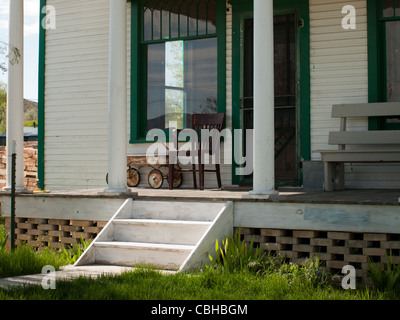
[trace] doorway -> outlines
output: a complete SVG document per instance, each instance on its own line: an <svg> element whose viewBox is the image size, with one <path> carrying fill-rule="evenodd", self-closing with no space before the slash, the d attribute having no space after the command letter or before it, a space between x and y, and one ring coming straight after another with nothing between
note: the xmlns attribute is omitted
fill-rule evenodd
<svg viewBox="0 0 400 320"><path fill-rule="evenodd" d="M303 26L304 21L300 19L299 8L280 8L274 10L274 52L275 82L275 177L277 186L298 186L302 184L302 176L301 163L304 158L302 154L301 115L303 106L301 102L301 84L300 77L302 60L300 54L300 30ZM238 46L240 50L233 50L233 108L233 118L234 128L247 129L253 129L253 24L253 15L252 10L239 10L244 8L234 7L234 15L233 46ZM252 185L253 175L243 176L233 176L238 185ZM243 151L247 146L243 145ZM243 141L247 140L243 137Z"/></svg>

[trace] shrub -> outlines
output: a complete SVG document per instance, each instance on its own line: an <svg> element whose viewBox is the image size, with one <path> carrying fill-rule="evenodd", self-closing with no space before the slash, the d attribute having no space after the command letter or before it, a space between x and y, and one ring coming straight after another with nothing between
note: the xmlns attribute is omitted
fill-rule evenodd
<svg viewBox="0 0 400 320"><path fill-rule="evenodd" d="M281 276L287 279L290 283L296 280L304 281L315 287L321 285L326 285L330 283L331 277L324 268L322 263L319 258L307 258L300 260L296 263L290 262L281 264L277 271Z"/></svg>
<svg viewBox="0 0 400 320"><path fill-rule="evenodd" d="M81 237L79 243L76 242L66 248L64 245L61 252L62 257L70 264L74 264L86 249L87 249L91 242L91 240L89 240L85 241L81 235Z"/></svg>
<svg viewBox="0 0 400 320"><path fill-rule="evenodd" d="M8 235L6 232L5 228L3 224L0 224L0 254L6 250Z"/></svg>
<svg viewBox="0 0 400 320"><path fill-rule="evenodd" d="M222 242L222 247L219 243L217 238L215 245L215 252L216 256L215 260L211 255L208 255L214 269L221 268L225 271L231 272L235 270L252 269L257 269L262 262L265 256L262 252L262 248L258 247L254 248L253 238L249 245L240 239L240 227L234 236L231 234L229 240L226 236Z"/></svg>
<svg viewBox="0 0 400 320"><path fill-rule="evenodd" d="M386 256L386 262L385 266L380 263L374 263L368 256L368 276L374 288L375 289L380 292L386 294L390 296L395 296L400 294L400 264L394 264L393 262L392 251L390 254Z"/></svg>
<svg viewBox="0 0 400 320"><path fill-rule="evenodd" d="M248 271L252 273L264 276L268 276L274 274L278 276L289 284L289 285L299 281L310 285L313 287L328 285L332 279L331 275L328 274L319 258L310 258L302 259L294 263L280 256L274 256L269 253L263 253L261 247L255 247L252 239L249 245L240 239L240 228L234 237L231 233L230 239L226 238L222 241L222 246L216 239L215 248L215 259L210 255L211 266L206 269L210 269L229 272L238 271Z"/></svg>

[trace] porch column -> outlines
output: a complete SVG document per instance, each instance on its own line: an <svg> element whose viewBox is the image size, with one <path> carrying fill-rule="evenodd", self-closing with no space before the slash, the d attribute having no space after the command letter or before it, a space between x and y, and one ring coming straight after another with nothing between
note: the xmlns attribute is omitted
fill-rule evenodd
<svg viewBox="0 0 400 320"><path fill-rule="evenodd" d="M7 116L6 141L7 149L6 153L7 157L6 186L4 190L11 190L11 163L12 147L13 141L15 142L16 164L16 191L19 192L26 190L24 186L24 161L23 157L24 153L24 87L23 79L24 75L23 59L24 31L24 0L12 0L9 4L9 46L10 48L8 62L7 108ZM12 50L15 47L21 55L17 58Z"/></svg>
<svg viewBox="0 0 400 320"><path fill-rule="evenodd" d="M275 173L274 142L275 138L274 127L274 55L273 12L273 0L254 0L254 136L253 155L254 161L253 190L249 192L251 196L267 198L278 193L275 190Z"/></svg>
<svg viewBox="0 0 400 320"><path fill-rule="evenodd" d="M127 184L127 0L110 0L109 49L109 80L108 119L108 187L104 192L115 193L120 193L128 191Z"/></svg>

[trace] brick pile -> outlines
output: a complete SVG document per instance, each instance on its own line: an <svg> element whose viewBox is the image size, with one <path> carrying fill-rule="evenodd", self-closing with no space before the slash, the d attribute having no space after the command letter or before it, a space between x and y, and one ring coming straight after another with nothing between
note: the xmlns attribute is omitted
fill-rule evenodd
<svg viewBox="0 0 400 320"><path fill-rule="evenodd" d="M37 142L33 141L24 142L24 184L29 190L33 190L36 186L37 174L37 156L38 158ZM6 151L6 146L0 146L0 189L6 185L6 164L7 160Z"/></svg>

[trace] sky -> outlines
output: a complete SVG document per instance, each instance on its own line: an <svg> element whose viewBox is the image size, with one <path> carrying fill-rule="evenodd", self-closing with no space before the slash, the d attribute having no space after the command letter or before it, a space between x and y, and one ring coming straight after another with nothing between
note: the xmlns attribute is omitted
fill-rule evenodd
<svg viewBox="0 0 400 320"><path fill-rule="evenodd" d="M24 98L30 100L37 101L38 95L38 61L39 39L39 12L40 0L24 0ZM11 0L0 0L0 41L8 43L9 13L9 4ZM0 82L7 83L7 73L2 73L0 70ZM4 61L3 57L0 61Z"/></svg>

